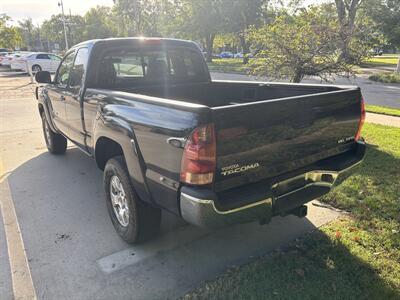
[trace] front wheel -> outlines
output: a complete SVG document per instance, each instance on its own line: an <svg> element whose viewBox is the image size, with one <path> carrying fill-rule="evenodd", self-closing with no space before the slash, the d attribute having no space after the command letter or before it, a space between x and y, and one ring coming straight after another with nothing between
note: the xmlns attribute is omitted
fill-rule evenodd
<svg viewBox="0 0 400 300"><path fill-rule="evenodd" d="M128 243L139 243L150 239L158 233L161 221L161 210L157 208L153 207L139 199L132 186L123 156L118 156L109 160L105 166L103 179L106 196L106 201L109 214L115 229L122 239Z"/></svg>
<svg viewBox="0 0 400 300"><path fill-rule="evenodd" d="M61 154L65 153L67 146L67 139L63 136L60 134L53 131L50 127L44 113L42 115L42 125L44 137L48 151L53 154Z"/></svg>

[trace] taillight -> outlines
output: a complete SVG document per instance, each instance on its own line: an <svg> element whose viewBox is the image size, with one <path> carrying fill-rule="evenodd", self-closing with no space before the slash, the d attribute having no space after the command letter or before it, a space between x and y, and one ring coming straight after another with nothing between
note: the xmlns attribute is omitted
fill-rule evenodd
<svg viewBox="0 0 400 300"><path fill-rule="evenodd" d="M364 100L365 99L361 98L361 113L359 122L357 131L355 135L355 140L358 141L361 137L361 131L365 120L366 114Z"/></svg>
<svg viewBox="0 0 400 300"><path fill-rule="evenodd" d="M203 185L212 183L216 166L216 144L215 133L213 124L209 124L201 126L194 129L186 142L184 149L181 165L181 172L180 176L181 182L196 185Z"/></svg>

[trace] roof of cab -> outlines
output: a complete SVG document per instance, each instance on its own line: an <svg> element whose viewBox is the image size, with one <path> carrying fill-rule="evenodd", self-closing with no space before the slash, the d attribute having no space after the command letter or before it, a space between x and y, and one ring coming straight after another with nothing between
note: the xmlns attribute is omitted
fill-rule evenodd
<svg viewBox="0 0 400 300"><path fill-rule="evenodd" d="M127 45L131 44L133 45L144 44L148 43L151 44L155 44L155 42L160 42L160 44L169 45L173 45L191 47L198 48L198 46L195 42L187 40L168 38L144 37L125 37L121 38L116 38L96 39L85 41L71 47L70 49L85 46L93 47L97 44L103 44L115 45L121 43Z"/></svg>

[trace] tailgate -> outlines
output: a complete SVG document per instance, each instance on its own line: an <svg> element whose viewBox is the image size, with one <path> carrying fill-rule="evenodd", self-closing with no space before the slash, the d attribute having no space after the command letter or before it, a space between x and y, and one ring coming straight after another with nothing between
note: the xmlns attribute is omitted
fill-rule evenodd
<svg viewBox="0 0 400 300"><path fill-rule="evenodd" d="M301 168L320 160L346 151L352 146L360 117L361 93L359 88L347 88L349 89L303 96L292 97L219 107L213 108L213 120L215 125L217 137L217 167L214 187L216 191L225 190L252 182L255 182Z"/></svg>

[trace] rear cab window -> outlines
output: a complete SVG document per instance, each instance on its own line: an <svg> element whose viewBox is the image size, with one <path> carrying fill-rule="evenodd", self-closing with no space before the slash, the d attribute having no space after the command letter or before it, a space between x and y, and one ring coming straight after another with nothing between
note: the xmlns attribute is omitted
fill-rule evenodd
<svg viewBox="0 0 400 300"><path fill-rule="evenodd" d="M185 82L206 81L206 76L204 66L204 60L201 54L192 49L184 47L170 47L164 47L152 48L140 47L129 49L110 49L102 56L97 75L97 79L98 86L112 88L136 86L143 84L155 84L160 81L179 82Z"/></svg>

